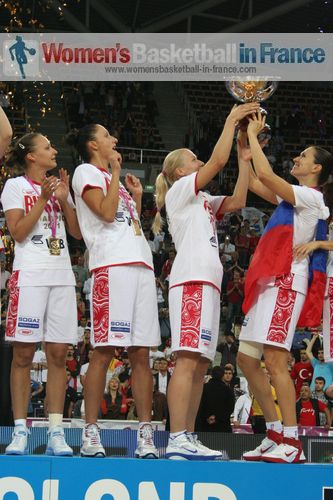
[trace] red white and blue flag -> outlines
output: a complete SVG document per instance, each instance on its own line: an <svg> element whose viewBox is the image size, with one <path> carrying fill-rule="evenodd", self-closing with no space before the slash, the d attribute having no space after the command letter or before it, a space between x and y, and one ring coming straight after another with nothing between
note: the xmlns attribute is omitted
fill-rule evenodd
<svg viewBox="0 0 333 500"><path fill-rule="evenodd" d="M247 273L245 285L245 296L243 304L243 311L245 315L256 300L259 292L258 281L266 278L282 276L290 272L293 256L293 222L294 212L292 204L282 201L273 213L258 244ZM322 250L315 250L311 256L309 264L309 286L306 300L301 313L298 326L305 326L312 327L320 325L322 313L326 279L326 268L327 252ZM319 220L316 233L316 240L326 240L326 224L325 220Z"/></svg>

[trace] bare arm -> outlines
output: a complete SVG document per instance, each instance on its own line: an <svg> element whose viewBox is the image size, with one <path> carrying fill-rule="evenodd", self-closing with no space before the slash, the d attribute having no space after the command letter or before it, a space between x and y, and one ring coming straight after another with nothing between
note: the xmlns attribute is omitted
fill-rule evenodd
<svg viewBox="0 0 333 500"><path fill-rule="evenodd" d="M283 179L274 173L267 159L260 146L258 139L258 135L265 125L265 118L260 114L254 115L252 119L249 119L248 134L249 142L251 150L254 168L257 176L261 183L276 195L295 206L295 198L293 189L291 185Z"/></svg>
<svg viewBox="0 0 333 500"><path fill-rule="evenodd" d="M12 139L12 128L6 115L2 108L0 106L0 157L1 159L4 155L4 154Z"/></svg>
<svg viewBox="0 0 333 500"><path fill-rule="evenodd" d="M249 103L238 106L234 106L231 111L226 120L222 133L215 146L212 155L208 161L199 171L197 177L197 185L198 189L202 188L212 180L218 172L224 168L229 158L234 136L235 128L237 122L249 114L255 112L258 108L258 103Z"/></svg>
<svg viewBox="0 0 333 500"><path fill-rule="evenodd" d="M246 206L247 193L248 189L249 179L249 170L247 162L243 160L238 153L238 159L239 169L238 178L232 196L228 196L225 200L220 209L220 213L224 213L238 210Z"/></svg>
<svg viewBox="0 0 333 500"><path fill-rule="evenodd" d="M293 250L294 256L297 260L301 260L305 258L311 253L316 250L320 249L329 251L333 251L333 242L331 241L324 240L320 241L314 241L304 244L297 245Z"/></svg>
<svg viewBox="0 0 333 500"><path fill-rule="evenodd" d="M41 188L41 194L29 213L25 215L24 211L20 209L11 209L5 212L6 221L10 233L14 240L20 243L24 241L26 237L30 234L44 210L44 209L54 190L57 182L56 178L52 176L44 179Z"/></svg>
<svg viewBox="0 0 333 500"><path fill-rule="evenodd" d="M77 217L75 209L68 203L69 183L69 176L66 170L60 168L59 172L60 176L60 183L55 191L55 195L59 202L63 213L65 218L66 227L70 235L77 239L82 239L82 236Z"/></svg>
<svg viewBox="0 0 333 500"><path fill-rule="evenodd" d="M314 358L313 354L312 353L313 346L315 342L318 337L318 334L314 334L311 339L307 346L306 351L306 353L310 361Z"/></svg>
<svg viewBox="0 0 333 500"><path fill-rule="evenodd" d="M237 144L238 156L247 163L249 171L249 190L267 201L276 205L277 203L276 195L261 182L258 178L253 170L251 162L252 158L252 153L250 148L247 143L247 136L246 132L239 131L238 136ZM269 140L265 140L260 143L260 147L262 148L266 146Z"/></svg>
<svg viewBox="0 0 333 500"><path fill-rule="evenodd" d="M136 204L136 208L139 218L141 217L142 199L143 189L139 178L138 178L132 174L127 174L125 178L125 184L127 188L131 193L132 197Z"/></svg>
<svg viewBox="0 0 333 500"><path fill-rule="evenodd" d="M111 163L112 169L112 178L106 195L98 188L93 188L84 192L83 196L83 200L94 213L96 215L106 222L113 222L118 208L119 198L119 183L121 167L121 157L118 152Z"/></svg>

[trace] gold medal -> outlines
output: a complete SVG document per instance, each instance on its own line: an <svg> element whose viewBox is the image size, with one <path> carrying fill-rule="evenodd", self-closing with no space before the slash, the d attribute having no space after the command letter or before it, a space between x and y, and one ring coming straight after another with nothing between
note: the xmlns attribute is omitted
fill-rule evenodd
<svg viewBox="0 0 333 500"><path fill-rule="evenodd" d="M141 236L141 228L138 220L134 219L132 219L132 225L134 233L137 236Z"/></svg>
<svg viewBox="0 0 333 500"><path fill-rule="evenodd" d="M49 237L48 239L49 245L49 249L50 255L54 255L58 256L61 254L60 241L58 238L53 237Z"/></svg>

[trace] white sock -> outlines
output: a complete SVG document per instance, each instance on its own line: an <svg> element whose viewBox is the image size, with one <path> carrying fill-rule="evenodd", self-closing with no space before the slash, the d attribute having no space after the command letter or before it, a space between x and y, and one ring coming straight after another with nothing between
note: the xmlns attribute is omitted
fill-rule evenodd
<svg viewBox="0 0 333 500"><path fill-rule="evenodd" d="M183 434L187 435L185 434L187 434L186 428L185 430L174 433L169 432L171 433L169 435L170 439L175 439Z"/></svg>
<svg viewBox="0 0 333 500"><path fill-rule="evenodd" d="M26 419L15 419L14 421L15 427L18 426L24 426L25 428L27 427L26 424Z"/></svg>
<svg viewBox="0 0 333 500"><path fill-rule="evenodd" d="M60 426L62 425L63 415L60 413L49 413L49 430L53 429L55 427Z"/></svg>
<svg viewBox="0 0 333 500"><path fill-rule="evenodd" d="M298 439L298 427L296 426L292 426L288 427L284 426L283 431L283 433L284 437Z"/></svg>
<svg viewBox="0 0 333 500"><path fill-rule="evenodd" d="M283 427L281 421L277 420L279 421L267 422L266 421L266 426L267 430L272 430L279 433L282 433L283 429Z"/></svg>

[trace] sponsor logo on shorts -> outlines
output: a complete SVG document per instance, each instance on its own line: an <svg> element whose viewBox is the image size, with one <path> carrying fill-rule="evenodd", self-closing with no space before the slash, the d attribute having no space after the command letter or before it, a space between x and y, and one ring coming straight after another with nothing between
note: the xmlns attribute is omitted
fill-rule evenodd
<svg viewBox="0 0 333 500"><path fill-rule="evenodd" d="M111 321L110 328L111 332L115 332L130 333L131 326L131 322L125 321ZM117 337L120 338L122 337Z"/></svg>
<svg viewBox="0 0 333 500"><path fill-rule="evenodd" d="M19 317L18 320L18 327L29 329L31 328L34 329L38 329L40 325L40 318L36 317Z"/></svg>
<svg viewBox="0 0 333 500"><path fill-rule="evenodd" d="M201 331L201 335L200 335L204 345L208 346L211 341L211 330L202 328Z"/></svg>
<svg viewBox="0 0 333 500"><path fill-rule="evenodd" d="M33 334L32 330L24 329L20 329L22 330L18 330L18 333L21 335L28 336Z"/></svg>

